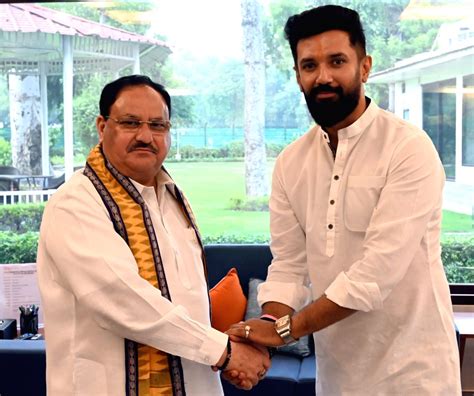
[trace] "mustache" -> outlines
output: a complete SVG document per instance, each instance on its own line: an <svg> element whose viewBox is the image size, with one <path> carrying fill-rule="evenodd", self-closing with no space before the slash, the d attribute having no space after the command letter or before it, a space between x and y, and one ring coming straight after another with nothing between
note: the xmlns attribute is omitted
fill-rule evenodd
<svg viewBox="0 0 474 396"><path fill-rule="evenodd" d="M136 142L135 142L131 145L128 148L127 152L131 152L137 149L147 149L151 151L156 154L158 152L158 148L153 145L154 144L149 144L138 141Z"/></svg>
<svg viewBox="0 0 474 396"><path fill-rule="evenodd" d="M319 94L322 93L335 93L342 97L343 93L342 87L333 87L327 84L321 84L323 85L319 85L312 88L309 93L309 97L314 98Z"/></svg>

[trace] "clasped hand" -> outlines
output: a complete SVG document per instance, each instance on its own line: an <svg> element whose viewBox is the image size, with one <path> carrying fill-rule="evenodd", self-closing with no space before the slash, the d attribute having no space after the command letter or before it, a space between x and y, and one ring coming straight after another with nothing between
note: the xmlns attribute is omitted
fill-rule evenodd
<svg viewBox="0 0 474 396"><path fill-rule="evenodd" d="M223 377L237 387L248 390L257 384L263 378L270 367L271 363L267 346L278 346L283 344L282 340L275 331L273 322L256 319L252 319L245 322L241 322L233 325L226 333L229 334L232 343L232 357L227 370L223 373Z"/></svg>

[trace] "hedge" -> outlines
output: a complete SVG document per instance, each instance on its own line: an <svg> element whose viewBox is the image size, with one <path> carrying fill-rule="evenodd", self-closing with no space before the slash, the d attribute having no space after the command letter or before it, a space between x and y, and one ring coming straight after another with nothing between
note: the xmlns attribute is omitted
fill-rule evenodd
<svg viewBox="0 0 474 396"><path fill-rule="evenodd" d="M200 147L196 147L188 145L180 147L180 161L203 161L226 160L242 160L244 157L244 141L233 141L220 148ZM267 158L275 158L285 148L287 144L269 143L265 143L266 152ZM176 155L176 148L172 147L167 157L167 162L174 162Z"/></svg>
<svg viewBox="0 0 474 396"><path fill-rule="evenodd" d="M474 283L474 237L460 241L456 240L447 241L442 244L442 251L441 255L447 277L450 283Z"/></svg>
<svg viewBox="0 0 474 396"><path fill-rule="evenodd" d="M469 238L462 241L447 241L442 244L442 259L449 283L474 283L474 238ZM5 263L27 263L36 261L37 242L39 233L31 231L20 234L8 231L0 231L0 264ZM207 236L203 237L203 244L209 244L268 243L268 237L264 235L253 235L223 234L216 236Z"/></svg>
<svg viewBox="0 0 474 396"><path fill-rule="evenodd" d="M37 202L33 204L26 204L4 205L0 205L0 231L10 231L16 233L25 233L31 230L39 231L43 212L44 211L45 203L38 204Z"/></svg>
<svg viewBox="0 0 474 396"><path fill-rule="evenodd" d="M7 263L36 263L36 256L39 232L32 231L19 234L7 231L0 231L0 264Z"/></svg>

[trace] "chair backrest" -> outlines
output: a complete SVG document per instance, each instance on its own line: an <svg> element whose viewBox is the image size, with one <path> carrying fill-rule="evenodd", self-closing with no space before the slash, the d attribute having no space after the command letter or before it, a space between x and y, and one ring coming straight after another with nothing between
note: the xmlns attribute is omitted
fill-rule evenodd
<svg viewBox="0 0 474 396"><path fill-rule="evenodd" d="M47 179L45 184L45 188L42 189L56 189L60 187L65 181L65 174L64 174L57 176L53 176Z"/></svg>
<svg viewBox="0 0 474 396"><path fill-rule="evenodd" d="M10 181L8 180L3 180L0 176L0 191L9 191L10 189Z"/></svg>
<svg viewBox="0 0 474 396"><path fill-rule="evenodd" d="M208 272L209 287L211 288L221 280L232 267L236 267L243 292L248 297L248 286L250 278L255 278L265 280L267 276L267 269L272 260L272 255L268 244L216 244L203 246L205 253Z"/></svg>
<svg viewBox="0 0 474 396"><path fill-rule="evenodd" d="M16 167L12 166L0 166L0 174L9 175L18 175L22 173Z"/></svg>
<svg viewBox="0 0 474 396"><path fill-rule="evenodd" d="M3 178L1 175L0 178L0 191L11 191L12 189L15 191L19 190L19 185L18 181L15 180L13 181L8 178Z"/></svg>

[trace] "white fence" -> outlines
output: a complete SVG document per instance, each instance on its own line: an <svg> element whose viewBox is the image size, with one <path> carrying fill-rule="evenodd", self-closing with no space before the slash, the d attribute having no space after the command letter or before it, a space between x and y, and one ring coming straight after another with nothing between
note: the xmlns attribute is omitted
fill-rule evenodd
<svg viewBox="0 0 474 396"><path fill-rule="evenodd" d="M57 189L52 189L50 190L36 190L14 191L0 191L0 205L8 205L22 203L37 203L44 202L48 201L50 197Z"/></svg>

